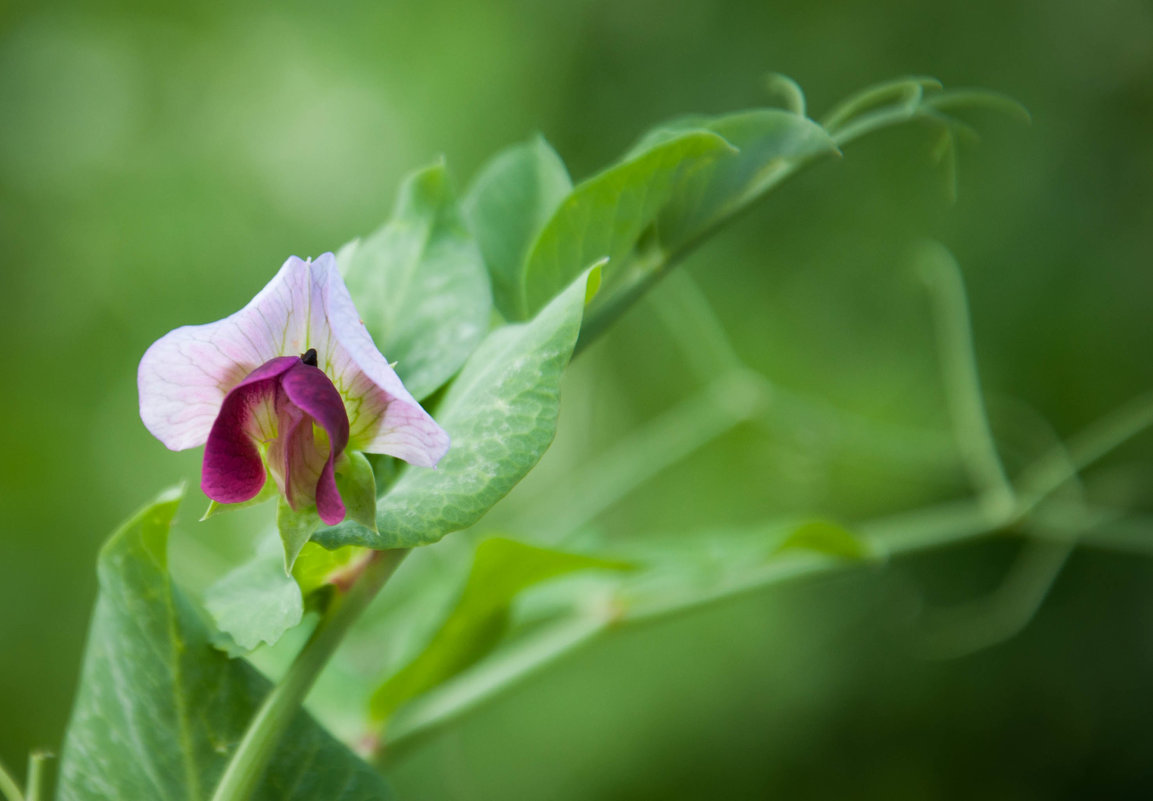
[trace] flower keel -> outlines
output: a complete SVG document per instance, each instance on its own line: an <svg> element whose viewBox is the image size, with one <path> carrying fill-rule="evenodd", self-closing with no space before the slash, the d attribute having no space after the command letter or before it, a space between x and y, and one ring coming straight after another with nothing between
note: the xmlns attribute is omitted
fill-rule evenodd
<svg viewBox="0 0 1153 801"><path fill-rule="evenodd" d="M202 489L210 498L224 504L247 501L259 494L266 480L265 458L260 454L264 446L268 468L293 510L316 506L319 517L329 526L344 520L345 508L335 482L335 463L348 443L349 425L342 398L326 375L319 368L298 357L277 357L258 367L227 394L207 439L202 474Z"/></svg>

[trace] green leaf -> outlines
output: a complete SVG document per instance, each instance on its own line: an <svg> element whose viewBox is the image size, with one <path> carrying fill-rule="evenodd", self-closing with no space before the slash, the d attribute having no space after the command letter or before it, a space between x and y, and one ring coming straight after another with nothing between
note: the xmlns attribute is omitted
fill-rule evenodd
<svg viewBox="0 0 1153 801"><path fill-rule="evenodd" d="M627 259L685 175L734 148L722 137L708 130L673 134L641 152L633 151L626 159L578 185L559 207L532 245L524 267L524 298L519 310L522 316L538 310L591 264L603 258L609 258L605 279L611 284L623 269Z"/></svg>
<svg viewBox="0 0 1153 801"><path fill-rule="evenodd" d="M349 243L338 254L337 261L368 330L381 350L397 364L396 370L411 393L420 401L453 376L486 334L491 310L491 292L479 249L460 218L446 168L442 162L413 173L401 185L392 219L370 238Z"/></svg>
<svg viewBox="0 0 1153 801"><path fill-rule="evenodd" d="M718 117L685 117L651 133L640 143L639 148L674 131L709 131L721 136L739 151L725 154L686 175L660 216L658 228L662 248L674 250L702 234L713 224L738 211L761 195L798 164L812 158L837 153L836 145L821 126L803 116L781 109L759 109L733 113Z"/></svg>
<svg viewBox="0 0 1153 801"><path fill-rule="evenodd" d="M346 452L336 467L335 476L337 487L346 508L347 518L367 527L375 529L376 503L376 483L372 465L366 456L358 451Z"/></svg>
<svg viewBox="0 0 1153 801"><path fill-rule="evenodd" d="M283 570L284 575L291 575L294 564L301 550L317 529L321 527L322 522L314 506L307 509L293 510L282 495L278 500L276 520L278 530L284 551Z"/></svg>
<svg viewBox="0 0 1153 801"><path fill-rule="evenodd" d="M386 495L377 501L378 533L351 522L317 532L313 539L329 549L353 543L379 549L410 547L435 542L446 534L472 525L523 478L545 452L555 435L561 378L572 352L580 327L590 277L584 274L528 323L507 325L491 333L471 357L446 394L437 411L438 422L451 436L451 447L436 469L407 467Z"/></svg>
<svg viewBox="0 0 1153 801"><path fill-rule="evenodd" d="M563 162L543 137L538 135L527 142L515 145L498 154L477 175L462 202L463 214L479 244L492 280L494 303L505 319L521 319L524 293L522 268L529 247L573 186Z"/></svg>
<svg viewBox="0 0 1153 801"><path fill-rule="evenodd" d="M465 586L458 602L427 646L415 659L388 679L372 696L371 715L377 721L384 721L405 702L439 685L474 664L491 651L501 639L508 627L510 607L515 597L527 588L558 576L577 571L594 569L620 571L633 569L630 563L562 552L533 546L506 539L489 539L479 546Z"/></svg>
<svg viewBox="0 0 1153 801"><path fill-rule="evenodd" d="M267 552L258 554L255 558L231 571L205 591L204 604L217 628L229 636L234 643L246 651L251 651L262 643L275 644L283 633L301 622L304 610L302 592L295 579L286 573L280 548Z"/></svg>
<svg viewBox="0 0 1153 801"><path fill-rule="evenodd" d="M841 526L827 521L817 520L801 524L788 533L775 550L778 554L794 550L804 550L849 560L861 560L870 558L874 555L868 544L863 539Z"/></svg>
<svg viewBox="0 0 1153 801"><path fill-rule="evenodd" d="M232 660L212 646L204 622L169 577L166 553L169 527L179 502L179 493L168 493L125 525L104 545L98 564L100 592L91 625L78 694L64 742L58 798L62 801L106 801L110 799L164 799L168 801L202 801L208 798L270 684L242 660ZM254 801L371 801L392 797L382 778L302 712L294 719L275 756Z"/></svg>

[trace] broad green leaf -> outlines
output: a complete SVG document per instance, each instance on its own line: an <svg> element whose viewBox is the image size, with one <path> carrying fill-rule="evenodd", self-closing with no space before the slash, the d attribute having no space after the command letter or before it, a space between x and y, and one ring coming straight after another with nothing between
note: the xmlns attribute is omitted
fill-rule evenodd
<svg viewBox="0 0 1153 801"><path fill-rule="evenodd" d="M527 142L512 146L494 157L477 175L462 202L463 214L482 251L492 281L494 304L506 319L522 319L523 275L522 269L529 247L545 224L573 187L564 163L543 137L538 135Z"/></svg>
<svg viewBox="0 0 1153 801"><path fill-rule="evenodd" d="M861 538L843 527L827 521L818 520L801 524L788 533L776 548L776 553L783 553L793 550L805 550L849 560L858 560L870 558L873 554L867 543Z"/></svg>
<svg viewBox="0 0 1153 801"><path fill-rule="evenodd" d="M452 377L487 333L492 304L489 283L479 249L460 218L446 168L442 162L411 174L402 184L391 220L373 236L347 244L336 258L364 322L377 345L393 361L408 390L419 400L426 397Z"/></svg>
<svg viewBox="0 0 1153 801"><path fill-rule="evenodd" d="M180 501L177 493L169 493L133 518L105 544L98 561L100 591L90 630L78 694L62 750L59 801L107 801L111 799L163 799L167 801L206 801L270 684L242 660L232 660L212 646L203 620L171 580L167 566L167 543L170 523ZM382 778L301 711L288 729L254 798L258 801L374 801L392 796Z"/></svg>
<svg viewBox="0 0 1153 801"><path fill-rule="evenodd" d="M611 284L627 262L627 258L685 176L734 148L720 136L710 131L694 131L673 134L642 152L633 152L626 159L578 185L562 203L533 243L524 266L524 296L520 315L530 314L544 305L593 262L608 257L605 280Z"/></svg>
<svg viewBox="0 0 1153 801"><path fill-rule="evenodd" d="M436 413L439 424L451 435L451 447L436 469L407 467L386 495L377 501L378 533L349 521L317 532L313 539L328 548L357 544L379 549L409 547L435 542L446 534L472 525L519 482L541 457L555 436L561 377L570 357L580 328L590 277L584 274L529 322L504 326L492 332L470 358L448 390Z"/></svg>
<svg viewBox="0 0 1153 801"><path fill-rule="evenodd" d="M274 644L284 632L301 622L304 610L302 592L295 579L285 573L283 556L278 548L257 555L255 558L231 571L205 591L204 604L218 629L228 635L234 643L246 651L251 651L262 643Z"/></svg>
<svg viewBox="0 0 1153 801"><path fill-rule="evenodd" d="M594 569L620 571L633 569L630 563L540 548L506 539L489 539L479 546L465 586L458 602L427 646L413 661L389 678L374 694L371 701L371 716L378 721L384 721L405 702L439 685L474 664L491 651L501 639L508 627L510 607L515 597L527 588L558 576L577 571Z"/></svg>
<svg viewBox="0 0 1153 801"><path fill-rule="evenodd" d="M821 126L803 116L780 109L757 109L714 117L692 116L676 120L649 133L633 150L644 149L670 135L695 131L711 131L732 144L739 151L725 154L685 176L659 217L658 229L662 248L673 250L689 242L706 231L711 225L741 209L762 194L797 164L813 157L837 153L836 146Z"/></svg>

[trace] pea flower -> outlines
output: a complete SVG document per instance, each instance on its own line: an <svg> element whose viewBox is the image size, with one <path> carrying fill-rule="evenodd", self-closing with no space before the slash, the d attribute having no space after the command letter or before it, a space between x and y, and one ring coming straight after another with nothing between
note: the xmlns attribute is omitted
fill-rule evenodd
<svg viewBox="0 0 1153 801"><path fill-rule="evenodd" d="M332 526L344 519L346 510L335 480L335 468L347 450L391 455L419 466L434 467L450 446L448 436L407 391L361 321L331 252L309 262L291 256L271 281L245 308L215 323L177 328L159 339L146 351L137 370L141 417L147 429L172 451L205 445L201 486L206 495L221 504L248 501L260 493L269 474L294 511L315 507L322 522Z"/></svg>

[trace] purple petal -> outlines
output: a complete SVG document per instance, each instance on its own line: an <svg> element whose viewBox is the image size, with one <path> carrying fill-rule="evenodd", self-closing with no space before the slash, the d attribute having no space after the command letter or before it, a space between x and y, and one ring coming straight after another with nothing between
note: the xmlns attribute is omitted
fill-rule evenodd
<svg viewBox="0 0 1153 801"><path fill-rule="evenodd" d="M346 447L349 437L349 422L343 399L327 376L319 369L298 361L281 379L281 386L289 401L308 415L326 432L329 443L329 451L327 459L314 486L315 499L319 516L328 525L334 525L344 519L345 508L336 485L334 469L335 461ZM311 421L309 421L306 447L310 444L315 452L315 445L311 443Z"/></svg>
<svg viewBox="0 0 1153 801"><path fill-rule="evenodd" d="M298 357L283 357L273 359L262 365L245 378L227 394L208 433L202 469L202 489L207 496L220 503L237 503L249 500L257 495L265 483L266 473L260 453L254 441L254 436L269 426L261 417L273 413L270 407L275 405L278 385L282 375L301 362Z"/></svg>

